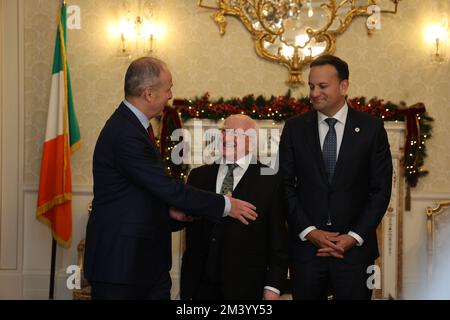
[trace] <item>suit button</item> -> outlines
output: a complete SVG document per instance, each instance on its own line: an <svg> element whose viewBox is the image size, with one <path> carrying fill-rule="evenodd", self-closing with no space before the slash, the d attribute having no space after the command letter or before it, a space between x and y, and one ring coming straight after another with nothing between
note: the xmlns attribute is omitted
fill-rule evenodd
<svg viewBox="0 0 450 320"><path fill-rule="evenodd" d="M216 238L212 238L212 241L216 241Z"/></svg>

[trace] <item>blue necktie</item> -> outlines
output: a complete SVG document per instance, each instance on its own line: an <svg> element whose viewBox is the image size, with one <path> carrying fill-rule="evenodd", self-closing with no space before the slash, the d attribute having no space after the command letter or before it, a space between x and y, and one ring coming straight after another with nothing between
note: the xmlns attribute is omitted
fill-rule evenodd
<svg viewBox="0 0 450 320"><path fill-rule="evenodd" d="M329 129L324 141L322 152L323 154L323 158L329 182L331 183L334 173L337 155L337 138L336 136L335 125L338 119L330 118L325 119L329 127Z"/></svg>

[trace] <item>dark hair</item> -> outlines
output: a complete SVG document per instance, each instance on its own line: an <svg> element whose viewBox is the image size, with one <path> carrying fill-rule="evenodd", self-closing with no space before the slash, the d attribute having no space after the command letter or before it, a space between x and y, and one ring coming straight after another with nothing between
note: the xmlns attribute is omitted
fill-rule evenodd
<svg viewBox="0 0 450 320"><path fill-rule="evenodd" d="M310 67L311 68L317 66L330 65L334 66L337 71L340 81L349 79L349 70L348 65L346 62L339 58L333 55L322 55L324 56L320 56L311 62Z"/></svg>
<svg viewBox="0 0 450 320"><path fill-rule="evenodd" d="M126 72L124 86L125 97L136 97L140 96L146 87L159 85L160 81L160 74L163 69L167 69L166 65L163 61L156 58L150 57L143 57L135 60L131 63Z"/></svg>

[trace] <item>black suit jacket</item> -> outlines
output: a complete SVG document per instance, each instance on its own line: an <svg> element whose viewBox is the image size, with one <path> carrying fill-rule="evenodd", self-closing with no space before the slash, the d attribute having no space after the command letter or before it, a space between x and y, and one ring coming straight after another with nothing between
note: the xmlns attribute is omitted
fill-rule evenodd
<svg viewBox="0 0 450 320"><path fill-rule="evenodd" d="M344 254L344 260L351 263L369 263L378 257L376 230L387 208L390 199L392 179L392 161L386 132L382 120L355 110L349 107L343 138L331 185L327 179L319 140L317 112L313 111L286 121L280 141L280 165L288 208L287 218L291 237L293 260L304 261L316 256L317 248L308 241L302 242L298 236L306 227L313 226L323 230L336 231L342 234L352 231L363 237L364 243L361 247L355 246ZM326 226L327 216L331 216L332 226Z"/></svg>
<svg viewBox="0 0 450 320"><path fill-rule="evenodd" d="M172 206L217 220L222 216L224 208L224 196L195 189L167 176L164 170L160 154L151 142L145 129L131 110L122 103L106 123L100 134L94 151L93 162L94 193L93 210L89 218L86 233L86 243L84 267L85 276L90 281L124 284L151 284L171 268L171 234L168 207Z"/></svg>
<svg viewBox="0 0 450 320"><path fill-rule="evenodd" d="M224 299L249 299L258 300L262 298L263 288L266 285L282 290L287 274L287 232L282 201L282 191L280 178L276 175L260 175L262 165L258 163L250 165L233 192L234 197L247 201L255 205L258 218L247 226L234 219L224 218L217 225L213 222L202 219L187 224L186 235L186 249L183 256L181 272L181 299L191 299L196 290L203 276L207 274L219 281ZM216 181L219 164L201 166L193 170L189 175L188 184L205 190L216 191Z"/></svg>

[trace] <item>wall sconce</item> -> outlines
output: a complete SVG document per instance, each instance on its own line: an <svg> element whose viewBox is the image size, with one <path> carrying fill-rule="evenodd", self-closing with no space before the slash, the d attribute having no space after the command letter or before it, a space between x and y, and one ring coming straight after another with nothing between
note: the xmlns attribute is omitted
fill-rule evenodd
<svg viewBox="0 0 450 320"><path fill-rule="evenodd" d="M431 49L430 58L431 62L438 64L446 62L448 59L448 22L447 18L442 18L440 23L430 24L425 27L425 33L424 31L426 41L430 44Z"/></svg>
<svg viewBox="0 0 450 320"><path fill-rule="evenodd" d="M393 10L382 10L377 4L378 0L249 0L198 0L199 7L216 11L211 15L218 26L221 35L225 34L227 23L226 16L234 16L240 20L252 35L256 52L262 58L279 63L287 67L289 74L288 85L295 87L304 84L301 74L304 67L309 65L312 60L321 55L334 53L336 45L336 37L344 32L355 17L360 16L367 16L366 26L369 33L379 29L381 25L380 19L382 13L396 13L400 0L389 0L393 6Z"/></svg>
<svg viewBox="0 0 450 320"><path fill-rule="evenodd" d="M123 0L122 4L123 10L123 14L115 25L113 33L119 43L117 54L118 57L126 58L130 59L134 56L149 55L153 55L156 50L155 46L156 40L162 38L164 31L164 26L160 23L158 23L154 16L154 6L152 1L148 0Z"/></svg>

